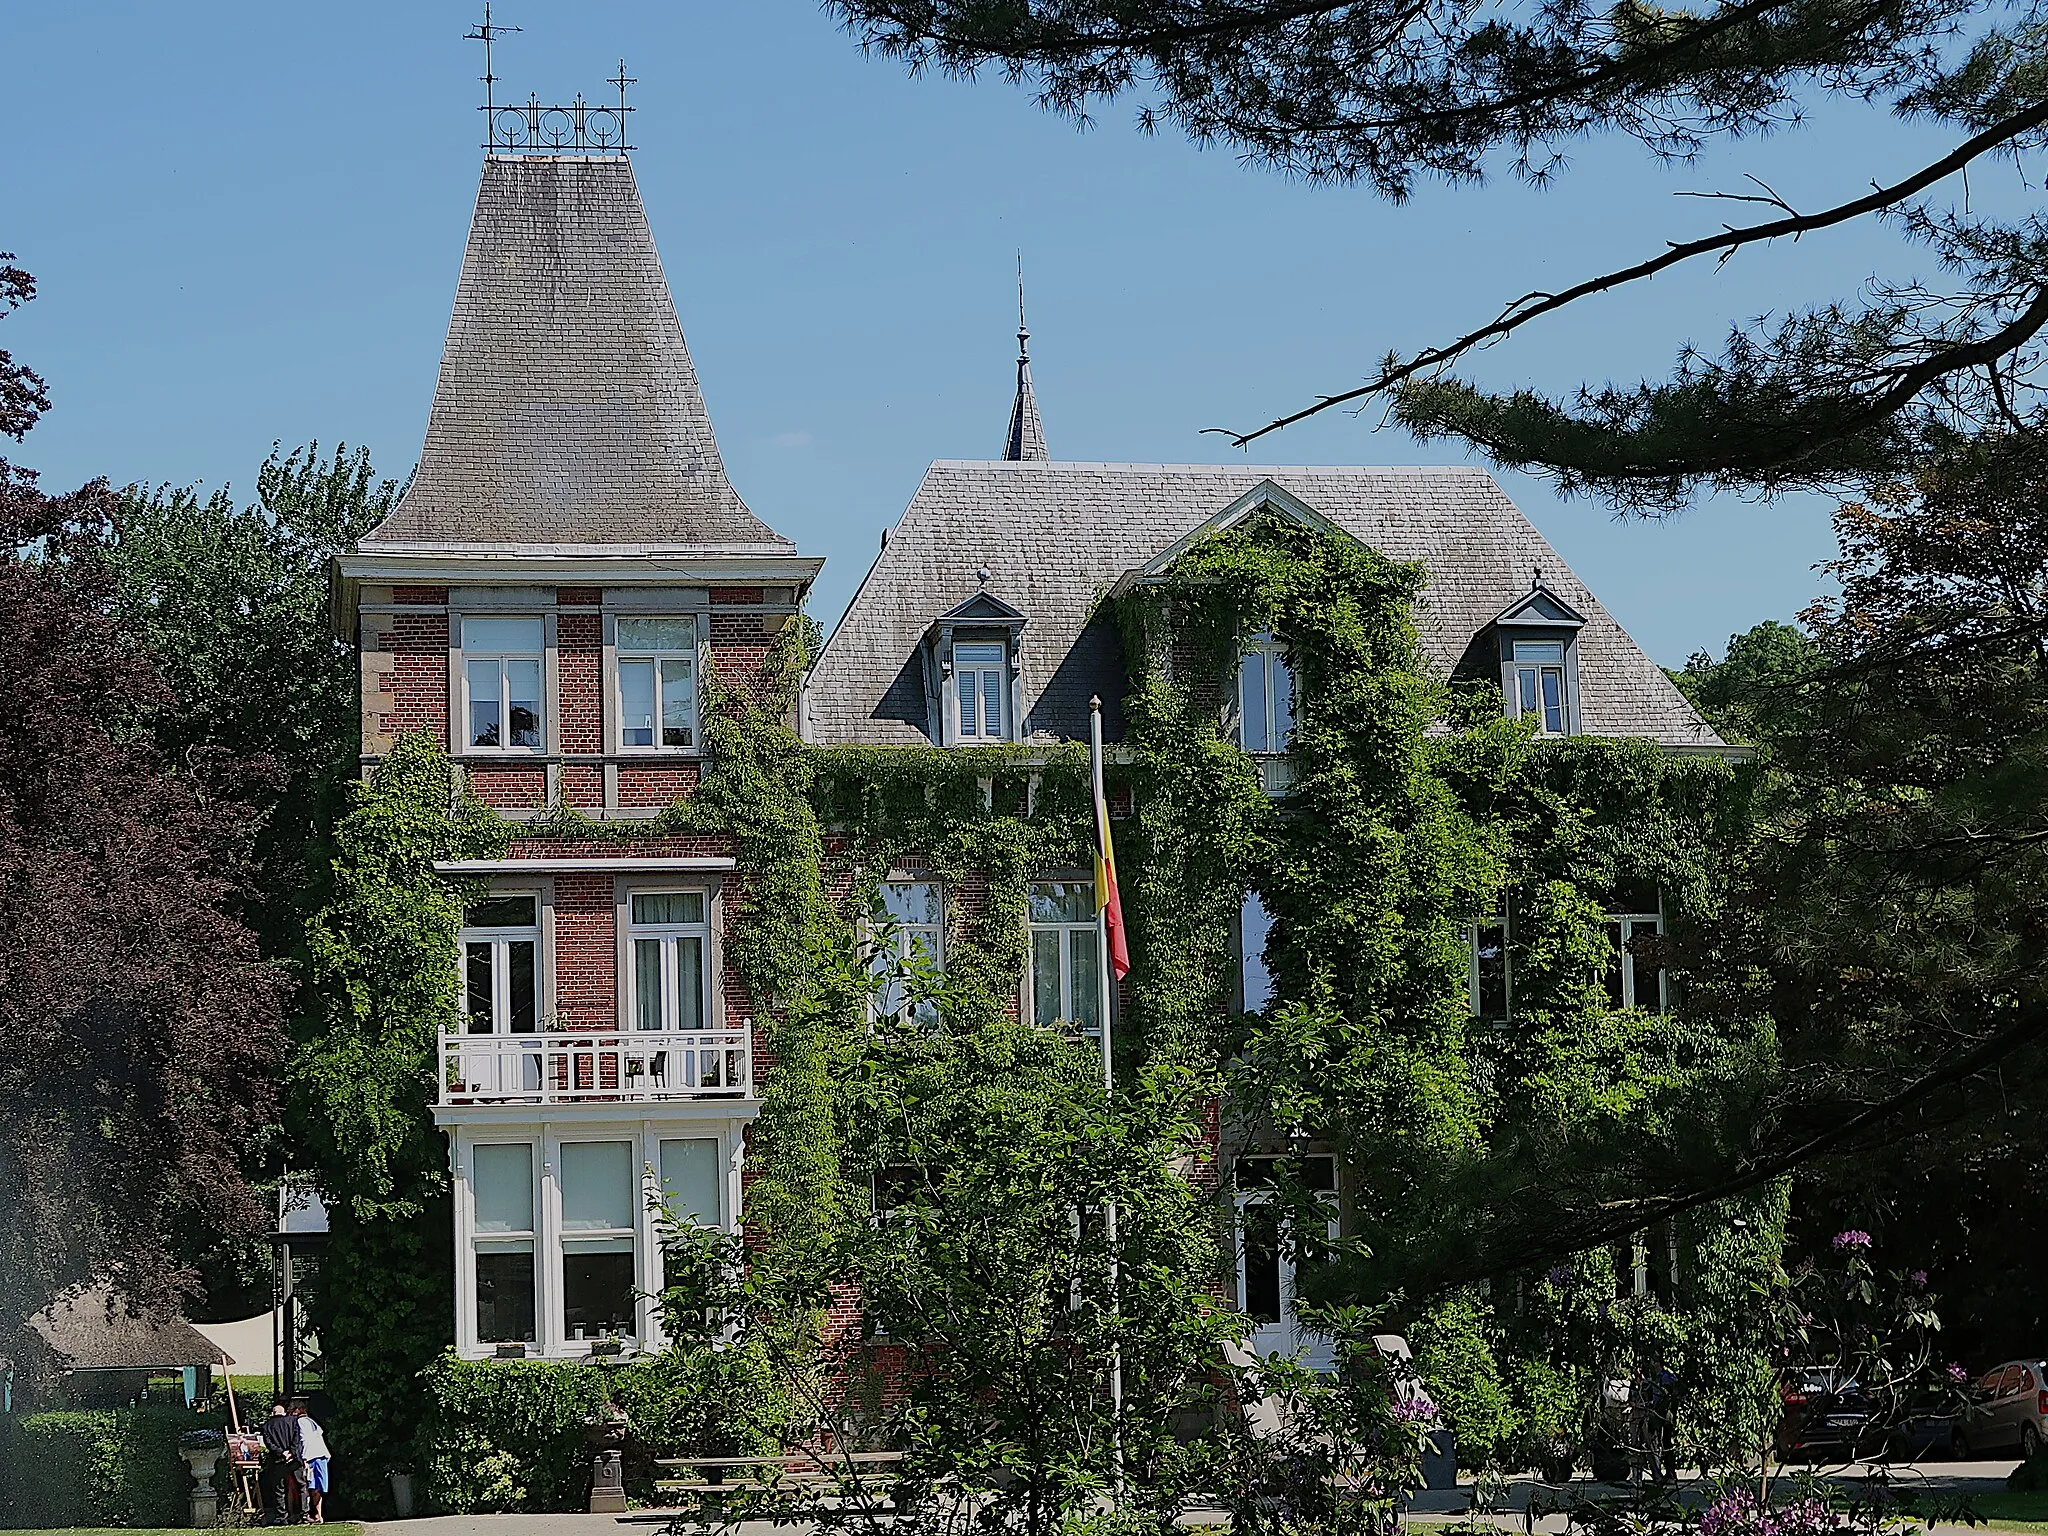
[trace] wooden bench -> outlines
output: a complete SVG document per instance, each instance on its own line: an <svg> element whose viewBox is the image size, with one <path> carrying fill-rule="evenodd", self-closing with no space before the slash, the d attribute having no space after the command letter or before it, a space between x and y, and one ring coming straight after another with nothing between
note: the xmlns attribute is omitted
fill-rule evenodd
<svg viewBox="0 0 2048 1536"><path fill-rule="evenodd" d="M778 1486L816 1487L849 1479L865 1490L885 1484L881 1469L904 1460L902 1451L789 1453L773 1456L737 1457L683 1457L657 1458L654 1466L662 1471L694 1470L717 1475L692 1478L658 1476L655 1489L662 1494L692 1494L701 1505L721 1505L726 1494Z"/></svg>

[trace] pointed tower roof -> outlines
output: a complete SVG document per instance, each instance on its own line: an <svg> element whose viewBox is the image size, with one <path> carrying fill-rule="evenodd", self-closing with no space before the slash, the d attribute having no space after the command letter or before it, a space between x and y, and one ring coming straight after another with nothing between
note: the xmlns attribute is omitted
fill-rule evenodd
<svg viewBox="0 0 2048 1536"><path fill-rule="evenodd" d="M630 165L623 156L493 155L486 158L419 467L400 505L364 541L365 547L455 547L481 544L608 546L786 554L794 547L751 513L727 478Z"/></svg>
<svg viewBox="0 0 2048 1536"><path fill-rule="evenodd" d="M1025 324L1021 276L1019 287L1019 319L1016 393L1003 458L1010 461L1047 461L1049 457L1032 383L1028 353L1029 332Z"/></svg>

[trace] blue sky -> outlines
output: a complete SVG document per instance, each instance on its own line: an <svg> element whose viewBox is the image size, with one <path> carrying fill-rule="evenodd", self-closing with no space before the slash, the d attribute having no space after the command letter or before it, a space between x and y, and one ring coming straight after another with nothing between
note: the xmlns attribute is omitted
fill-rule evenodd
<svg viewBox="0 0 2048 1536"><path fill-rule="evenodd" d="M1038 392L1055 458L1148 462L1244 461L1203 426L1250 426L1362 376L1383 353L1446 338L1528 289L1555 287L1720 222L1729 206L1674 198L1680 189L1737 190L1751 172L1803 206L1850 194L1939 150L1925 130L1849 110L1673 171L1628 145L1583 145L1556 188L1429 189L1399 208L1357 189L1300 187L1172 137L1145 138L1119 103L1083 133L1000 81L911 80L897 63L864 56L809 0L502 0L501 95L600 95L622 53L634 77L636 169L733 480L758 514L829 562L814 607L832 622L932 459L997 455L1010 403L1015 253L1024 251ZM41 280L42 296L0 329L0 343L48 376L56 408L15 456L59 488L87 478L247 485L272 440L365 443L387 475L407 473L423 432L480 160L480 50L463 39L481 0L353 0L347 5L79 0L10 14L0 76L13 130L0 174L0 243ZM1789 617L1820 588L1811 566L1831 553L1825 501L1711 502L1666 523L1619 523L1593 501L1560 502L1541 482L1507 476L1510 492L1655 658L1671 665L1766 617ZM1728 320L1852 291L1872 271L1914 269L1883 232L1863 227L1660 280L1553 319L1477 360L1485 383L1556 388L1662 372L1685 341L1716 344ZM1255 463L1425 463L1464 457L1335 413L1257 444ZM2004 195L2011 172L1979 171L1977 203Z"/></svg>

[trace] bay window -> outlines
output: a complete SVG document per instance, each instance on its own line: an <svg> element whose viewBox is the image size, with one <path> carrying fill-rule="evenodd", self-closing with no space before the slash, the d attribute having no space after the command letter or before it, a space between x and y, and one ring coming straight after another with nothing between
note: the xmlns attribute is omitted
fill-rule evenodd
<svg viewBox="0 0 2048 1536"><path fill-rule="evenodd" d="M562 1265L562 1327L564 1338L578 1341L631 1335L635 1332L637 1183L631 1141L564 1142L560 1148L561 1253Z"/></svg>
<svg viewBox="0 0 2048 1536"><path fill-rule="evenodd" d="M698 695L699 643L696 618L619 617L616 621L616 670L618 689L619 746L623 750L695 750L699 744Z"/></svg>
<svg viewBox="0 0 2048 1536"><path fill-rule="evenodd" d="M473 1232L476 1341L485 1345L526 1344L537 1339L535 1296L536 1210L533 1147L532 1143L479 1143L472 1148L470 1185L474 1207Z"/></svg>
<svg viewBox="0 0 2048 1536"><path fill-rule="evenodd" d="M1032 1012L1035 1022L1044 1027L1067 1026L1092 1035L1101 1032L1103 1002L1100 975L1099 938L1092 881L1033 881L1029 889Z"/></svg>
<svg viewBox="0 0 2048 1536"><path fill-rule="evenodd" d="M543 695L545 645L542 619L538 616L510 617L466 617L460 620L465 720L469 750L540 751L546 748Z"/></svg>

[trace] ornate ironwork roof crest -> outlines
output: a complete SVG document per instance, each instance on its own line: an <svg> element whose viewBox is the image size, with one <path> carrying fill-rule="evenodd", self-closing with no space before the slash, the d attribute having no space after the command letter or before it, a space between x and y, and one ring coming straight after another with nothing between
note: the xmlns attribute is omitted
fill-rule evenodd
<svg viewBox="0 0 2048 1536"><path fill-rule="evenodd" d="M611 82L619 94L616 105L587 103L580 91L570 104L542 104L537 94L530 94L527 103L499 105L495 100L496 77L493 71L493 44L498 35L521 30L493 22L490 0L485 0L483 22L465 36L484 44L486 101L479 109L486 114L487 135L484 147L490 153L531 154L620 154L632 148L626 137L628 116L627 87L637 82L626 74L623 60Z"/></svg>

